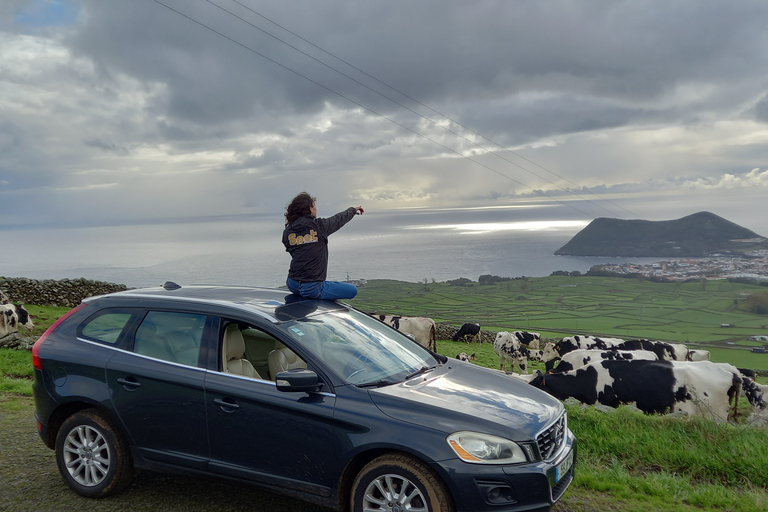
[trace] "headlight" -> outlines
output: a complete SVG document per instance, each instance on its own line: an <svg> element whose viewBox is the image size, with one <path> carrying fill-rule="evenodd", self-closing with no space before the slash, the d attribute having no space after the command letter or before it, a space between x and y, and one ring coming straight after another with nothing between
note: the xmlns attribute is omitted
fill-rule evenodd
<svg viewBox="0 0 768 512"><path fill-rule="evenodd" d="M484 464L508 464L525 462L529 461L522 448L516 443L507 439L487 434L464 431L449 435L446 439L449 445L461 460L471 463Z"/></svg>

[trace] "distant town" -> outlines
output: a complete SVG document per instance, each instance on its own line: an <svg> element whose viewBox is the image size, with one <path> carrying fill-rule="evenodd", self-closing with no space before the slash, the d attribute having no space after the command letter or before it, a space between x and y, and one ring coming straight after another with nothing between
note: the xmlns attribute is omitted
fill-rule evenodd
<svg viewBox="0 0 768 512"><path fill-rule="evenodd" d="M684 281L694 279L720 279L739 278L763 280L768 278L768 251L761 250L745 253L739 256L713 255L709 257L699 258L678 258L662 260L651 264L640 264L626 263L598 265L591 268L590 272L598 271L619 275L640 275L653 279L673 281Z"/></svg>

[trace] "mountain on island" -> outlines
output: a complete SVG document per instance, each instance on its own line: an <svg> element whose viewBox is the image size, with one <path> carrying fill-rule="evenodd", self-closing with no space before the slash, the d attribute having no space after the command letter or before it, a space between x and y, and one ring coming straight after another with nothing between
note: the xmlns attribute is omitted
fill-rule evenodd
<svg viewBox="0 0 768 512"><path fill-rule="evenodd" d="M555 252L555 255L623 257L700 257L718 253L739 253L744 251L768 248L768 240L750 230L709 212L700 212L676 220L658 221L636 220L627 220L608 218L597 218L578 233L566 244Z"/></svg>

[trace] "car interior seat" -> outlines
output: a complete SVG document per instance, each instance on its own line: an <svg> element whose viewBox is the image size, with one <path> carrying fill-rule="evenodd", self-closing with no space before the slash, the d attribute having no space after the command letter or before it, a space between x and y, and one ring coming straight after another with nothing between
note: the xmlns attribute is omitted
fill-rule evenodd
<svg viewBox="0 0 768 512"><path fill-rule="evenodd" d="M306 362L300 358L297 354L280 342L275 342L275 350L271 351L268 356L270 377L275 380L278 372L298 368L307 368Z"/></svg>
<svg viewBox="0 0 768 512"><path fill-rule="evenodd" d="M157 334L157 329L154 323L146 321L137 329L134 342L134 352L140 354L159 359L175 362L175 357L168 346L167 342L163 338Z"/></svg>
<svg viewBox="0 0 768 512"><path fill-rule="evenodd" d="M236 325L232 324L226 329L223 340L223 370L228 373L231 373L248 377L262 379L249 360L243 358L245 351L245 343L242 334Z"/></svg>

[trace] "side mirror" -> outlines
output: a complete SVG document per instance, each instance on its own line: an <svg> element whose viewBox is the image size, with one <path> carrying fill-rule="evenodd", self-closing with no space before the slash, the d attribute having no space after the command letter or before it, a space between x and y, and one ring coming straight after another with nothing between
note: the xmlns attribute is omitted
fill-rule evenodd
<svg viewBox="0 0 768 512"><path fill-rule="evenodd" d="M288 392L315 392L320 390L322 385L319 381L317 374L313 371L306 369L299 368L280 372L276 375L276 387L279 391Z"/></svg>

